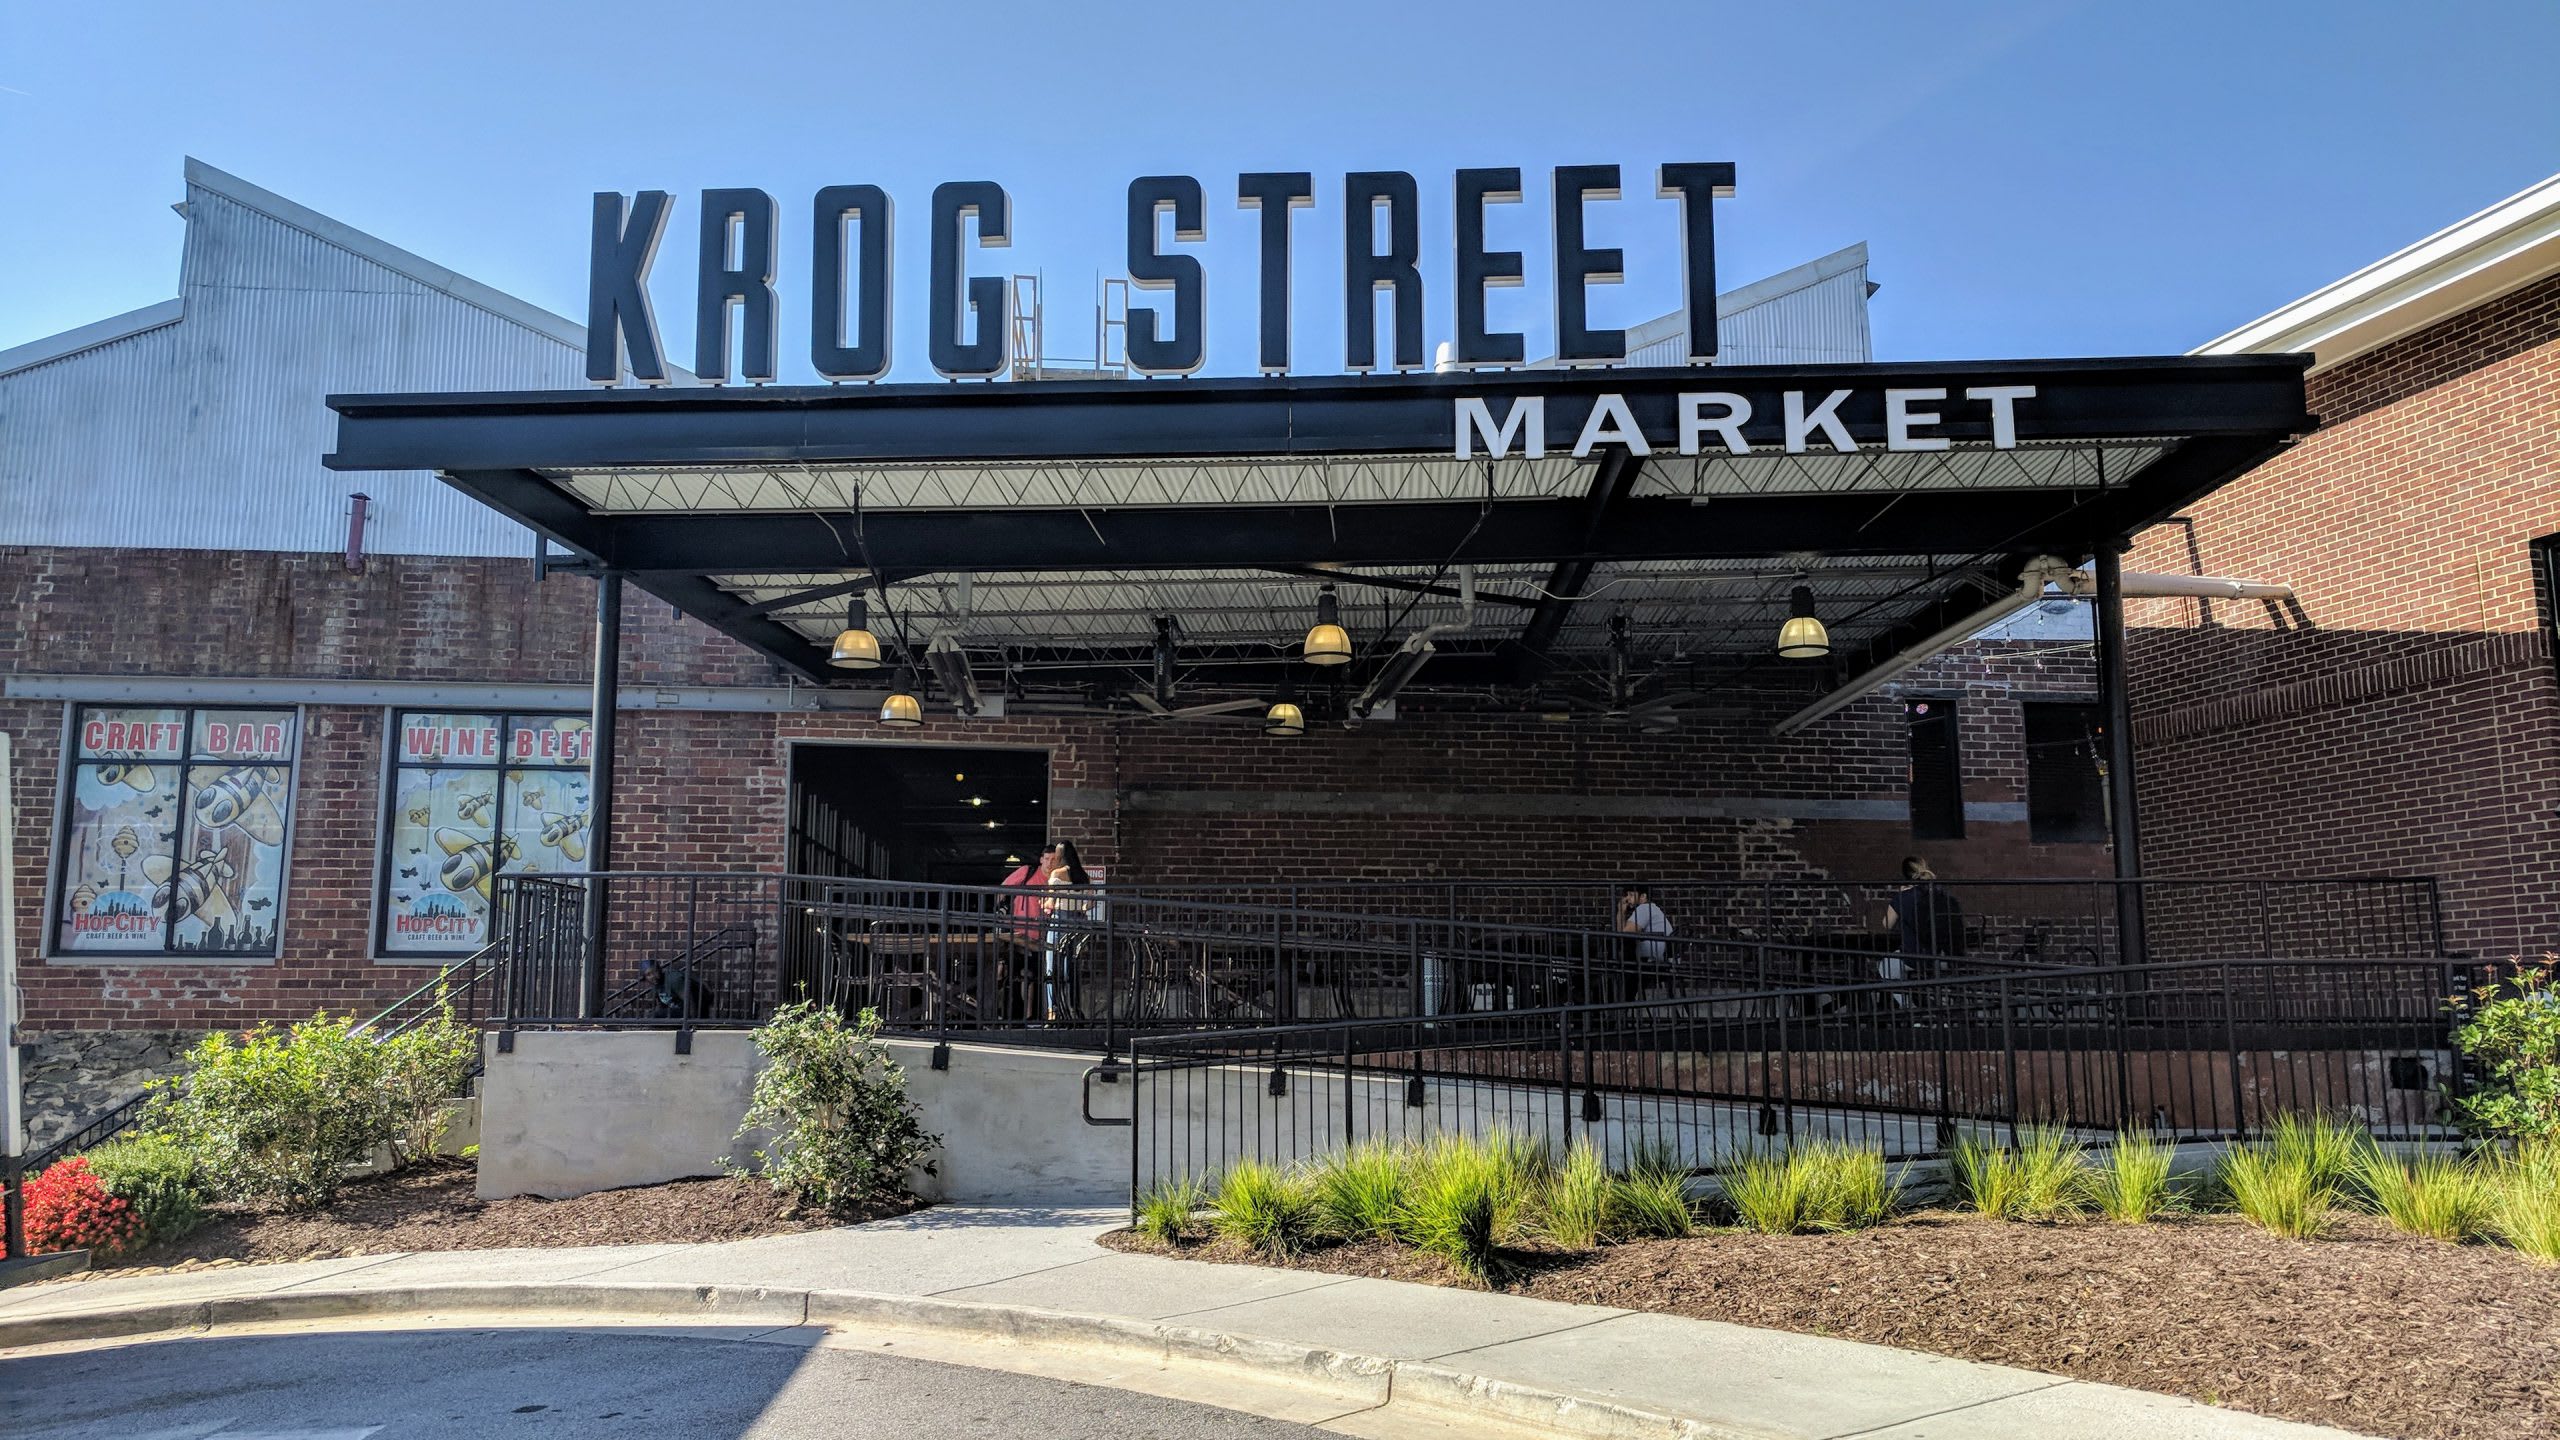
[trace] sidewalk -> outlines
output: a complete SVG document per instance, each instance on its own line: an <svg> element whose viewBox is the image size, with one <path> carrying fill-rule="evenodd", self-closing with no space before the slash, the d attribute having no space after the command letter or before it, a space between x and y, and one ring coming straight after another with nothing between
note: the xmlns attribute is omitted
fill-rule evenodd
<svg viewBox="0 0 2560 1440"><path fill-rule="evenodd" d="M381 1255L121 1279L46 1282L0 1291L0 1348L101 1334L336 1316L632 1313L850 1329L922 1329L1011 1344L1140 1352L1157 1364L1226 1365L1440 1418L1525 1424L1563 1434L1764 1437L1768 1440L1997 1440L2058 1435L2154 1440L2309 1440L2348 1433L2226 1411L2171 1397L1853 1342L1651 1314L1320 1273L1216 1265L1102 1251L1092 1240L1125 1220L1120 1211L944 1206L865 1226L728 1243Z"/></svg>

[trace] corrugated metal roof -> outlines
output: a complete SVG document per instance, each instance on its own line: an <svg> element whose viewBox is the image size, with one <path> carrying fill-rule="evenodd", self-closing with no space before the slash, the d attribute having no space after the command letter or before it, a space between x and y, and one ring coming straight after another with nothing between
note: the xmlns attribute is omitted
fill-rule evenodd
<svg viewBox="0 0 2560 1440"><path fill-rule="evenodd" d="M320 465L335 430L321 397L336 391L583 387L582 329L571 322L479 285L210 167L189 161L181 294L176 301L0 354L0 544L333 552L346 544L351 483ZM423 472L367 476L367 549L385 554L528 555L531 535Z"/></svg>

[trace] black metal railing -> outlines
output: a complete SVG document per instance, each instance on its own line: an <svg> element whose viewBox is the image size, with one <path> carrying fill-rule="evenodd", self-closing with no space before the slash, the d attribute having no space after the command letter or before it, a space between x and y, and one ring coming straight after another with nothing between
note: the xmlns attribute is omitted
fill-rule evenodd
<svg viewBox="0 0 2560 1440"><path fill-rule="evenodd" d="M2308 879L2218 878L1955 880L1933 882L1963 917L1954 944L1940 946L1968 957L2028 964L2089 965L2218 958L2234 954L2279 958L2443 956L2440 895L2432 877L2379 876ZM1275 881L1116 885L1115 893L1281 906L1339 913L1392 913L1564 928L1612 928L1624 879L1583 880ZM1790 879L1747 881L1647 877L1636 871L1678 932L1773 941L1819 949L1890 950L1895 936L1884 917L1909 882ZM2126 891L2140 899L2147 955L2124 957L2119 935Z"/></svg>
<svg viewBox="0 0 2560 1440"><path fill-rule="evenodd" d="M1114 1045L1121 1034L1263 1026L1313 1020L1498 1012L1562 1004L1793 986L1850 984L1895 972L1989 973L2014 963L1953 956L1892 962L1874 946L1822 947L1723 937L1494 923L1449 916L1335 912L1098 889L1065 894L754 873L502 877L498 897L507 961L505 1024L696 1027L757 1024L783 1002L801 997L878 1011L893 1031Z"/></svg>
<svg viewBox="0 0 2560 1440"><path fill-rule="evenodd" d="M1748 1152L1818 1135L1873 1145L1899 1160L1940 1155L1965 1135L2012 1135L2021 1124L2058 1124L2091 1144L2131 1128L2178 1140L2247 1137L2283 1114L2321 1113L2356 1119L2386 1139L2449 1137L2446 1103L2464 1084L2449 1038L2448 1001L2475 981L2474 967L2440 960L2243 960L2001 973L1381 1021L1345 1020L1209 1034L1133 1036L1129 1064L1110 1071L1133 1095L1132 1195L1166 1179L1211 1176L1242 1157L1293 1163L1354 1142L1507 1131L1557 1148L1587 1137L1616 1165L1650 1150L1710 1170Z"/></svg>
<svg viewBox="0 0 2560 1440"><path fill-rule="evenodd" d="M1197 887L1106 885L1065 893L742 872L501 876L498 931L508 955L503 1012L508 1024L745 1025L802 996L877 1009L894 1029L942 1035L970 1032L1110 1041L1119 1034L1521 1009L1567 1003L1910 978L2112 966L2115 882L1946 882L1964 921L1929 955L1903 955L1886 907L1910 901L1889 884L1664 882L1653 889L1678 931L1658 938L1618 932L1617 888L1605 882ZM2410 959L2442 956L2431 881L2141 881L2153 933L2182 959Z"/></svg>

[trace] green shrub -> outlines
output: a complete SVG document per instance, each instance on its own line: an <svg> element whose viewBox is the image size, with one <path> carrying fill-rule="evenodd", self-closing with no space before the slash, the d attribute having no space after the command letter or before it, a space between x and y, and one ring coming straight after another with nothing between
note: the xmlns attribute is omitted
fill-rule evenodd
<svg viewBox="0 0 2560 1440"><path fill-rule="evenodd" d="M414 1118L403 1106L407 1090L385 1078L386 1047L353 1030L351 1021L322 1013L283 1032L265 1024L235 1040L223 1034L208 1035L188 1056L190 1069L181 1080L158 1082L158 1098L146 1124L152 1131L168 1136L197 1159L202 1182L215 1194L234 1198L275 1200L291 1208L311 1208L333 1199L350 1171L402 1135Z"/></svg>
<svg viewBox="0 0 2560 1440"><path fill-rule="evenodd" d="M850 1025L834 1007L799 1001L782 1007L750 1037L767 1061L755 1080L748 1110L736 1134L742 1139L764 1130L771 1137L753 1153L757 1168L774 1188L818 1209L839 1210L904 1195L909 1171L935 1172L931 1158L939 1140L925 1131L905 1089L905 1074L878 1039L879 1015L867 1008Z"/></svg>
<svg viewBox="0 0 2560 1440"><path fill-rule="evenodd" d="M1318 1205L1305 1179L1259 1160L1244 1160L1231 1167L1215 1189L1213 1225L1217 1232L1268 1256L1285 1256L1304 1249L1321 1233Z"/></svg>
<svg viewBox="0 0 2560 1440"><path fill-rule="evenodd" d="M1436 1142L1422 1150L1400 1230L1409 1244L1442 1257L1464 1273L1488 1280L1497 1270L1496 1245L1526 1228L1529 1169L1518 1163L1520 1151L1503 1145L1453 1137Z"/></svg>
<svg viewBox="0 0 2560 1440"><path fill-rule="evenodd" d="M210 1034L189 1055L186 1075L160 1083L145 1129L168 1139L193 1158L199 1192L229 1198L274 1200L294 1209L322 1205L333 1199L352 1169L387 1149L395 1168L432 1153L476 1053L479 1037L447 1010L388 1040L376 1040L347 1019L320 1013L283 1031L266 1024L237 1038Z"/></svg>
<svg viewBox="0 0 2560 1440"><path fill-rule="evenodd" d="M1834 1141L1812 1141L1782 1153L1764 1152L1750 1156L1725 1174L1725 1200L1742 1226L1773 1235L1868 1228L1889 1217L1898 1199L1899 1183L1889 1176L1881 1151Z"/></svg>
<svg viewBox="0 0 2560 1440"><path fill-rule="evenodd" d="M1568 1249L1588 1249L1615 1235L1617 1227L1617 1182L1608 1172L1596 1146L1587 1140L1576 1143L1547 1179L1541 1197L1541 1229L1551 1241Z"/></svg>
<svg viewBox="0 0 2560 1440"><path fill-rule="evenodd" d="M2489 1234L2497 1196L2489 1176L2476 1165L2458 1157L2428 1154L2402 1159L2372 1147L2361 1157L2355 1179L2374 1209L2400 1231L2460 1244Z"/></svg>
<svg viewBox="0 0 2560 1440"><path fill-rule="evenodd" d="M2520 1145L2517 1154L2499 1163L2491 1172L2493 1199L2492 1228L2501 1240L2541 1264L2560 1264L2560 1141L2544 1139Z"/></svg>
<svg viewBox="0 0 2560 1440"><path fill-rule="evenodd" d="M90 1166L108 1194L130 1202L143 1228L139 1243L145 1245L180 1239L204 1223L204 1198L197 1159L168 1135L144 1133L108 1143L86 1153Z"/></svg>
<svg viewBox="0 0 2560 1440"><path fill-rule="evenodd" d="M2144 1223L2168 1211L2175 1199L2171 1178L2175 1146L2144 1132L2120 1131L2106 1154L2090 1170L2087 1187L2091 1200L2106 1218L2121 1223Z"/></svg>
<svg viewBox="0 0 2560 1440"><path fill-rule="evenodd" d="M2233 1205L2246 1218L2270 1232L2292 1238L2313 1238L2324 1230L2339 1196L2336 1186L2322 1179L2317 1156L2308 1149L2270 1144L2235 1147L2225 1155L2219 1171L2220 1186Z"/></svg>
<svg viewBox="0 0 2560 1440"><path fill-rule="evenodd" d="M379 1042L379 1085L393 1131L387 1138L397 1167L434 1155L451 1120L451 1102L458 1096L478 1057L481 1037L477 1029L458 1023L449 1005L399 1034Z"/></svg>
<svg viewBox="0 0 2560 1440"><path fill-rule="evenodd" d="M2479 1077L2471 1093L2456 1103L2465 1119L2483 1133L2520 1142L2531 1140L2560 1144L2560 978L2550 966L2533 966L2477 991L2475 1013L2454 1032L2454 1043L2473 1060Z"/></svg>
<svg viewBox="0 0 2560 1440"><path fill-rule="evenodd" d="M1166 1243L1174 1242L1187 1231L1195 1214L1208 1203L1208 1189L1198 1178L1186 1176L1178 1180L1161 1182L1147 1192L1139 1202L1133 1227L1140 1235Z"/></svg>
<svg viewBox="0 0 2560 1440"><path fill-rule="evenodd" d="M1331 1153L1318 1162L1310 1177L1320 1217L1327 1231L1347 1239L1394 1238L1405 1206L1410 1158L1404 1149L1378 1142L1362 1142Z"/></svg>
<svg viewBox="0 0 2560 1440"><path fill-rule="evenodd" d="M1642 1165L1612 1182L1609 1202L1617 1234L1632 1238L1682 1238L1694 1232L1696 1220L1687 1192L1688 1178L1685 1172L1671 1172L1655 1166Z"/></svg>

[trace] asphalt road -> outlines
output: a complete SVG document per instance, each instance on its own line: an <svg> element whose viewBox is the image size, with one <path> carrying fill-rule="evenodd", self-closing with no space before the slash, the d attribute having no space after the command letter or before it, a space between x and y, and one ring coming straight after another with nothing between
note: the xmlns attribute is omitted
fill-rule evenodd
<svg viewBox="0 0 2560 1440"><path fill-rule="evenodd" d="M804 1437L1024 1437L1039 1440L1338 1440L1303 1426L1121 1391L847 1350L575 1328L212 1336L0 1361L0 1435L15 1440L375 1440L666 1436L697 1440L800 1440Z"/></svg>

